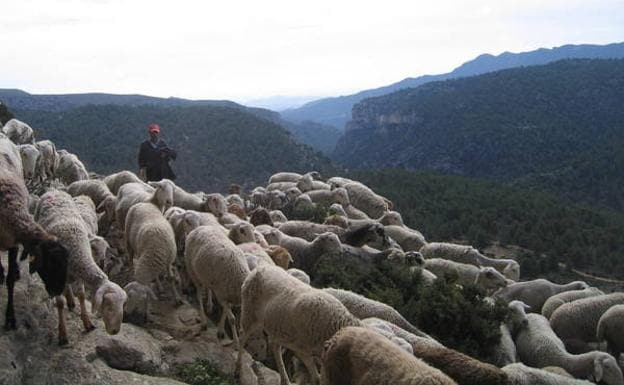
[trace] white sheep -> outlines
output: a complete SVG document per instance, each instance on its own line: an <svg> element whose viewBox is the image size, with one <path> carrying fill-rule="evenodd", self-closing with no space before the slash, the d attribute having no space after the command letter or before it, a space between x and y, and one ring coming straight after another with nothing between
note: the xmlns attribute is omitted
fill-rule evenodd
<svg viewBox="0 0 624 385"><path fill-rule="evenodd" d="M39 150L40 155L38 159L37 166L37 175L41 181L46 180L52 180L55 175L55 170L57 169L59 160L55 145L52 141L48 140L43 140L35 143L36 148Z"/></svg>
<svg viewBox="0 0 624 385"><path fill-rule="evenodd" d="M149 202L153 204L163 212L173 204L173 182L167 179L156 182L149 182L149 184L137 183L128 183L123 185L119 190L117 196L117 203L115 211L116 219L118 226L123 229L125 228L125 221L128 211L134 204L142 202Z"/></svg>
<svg viewBox="0 0 624 385"><path fill-rule="evenodd" d="M98 216L96 212L96 207L91 198L85 195L79 195L72 198L76 207L88 229L90 234L97 235L98 233Z"/></svg>
<svg viewBox="0 0 624 385"><path fill-rule="evenodd" d="M427 243L424 236L420 232L416 230L411 229L405 226L389 225L385 225L384 228L386 234L398 243L404 251L418 251Z"/></svg>
<svg viewBox="0 0 624 385"><path fill-rule="evenodd" d="M269 213L271 220L275 223L273 224L278 224L283 223L288 221L288 218L284 215L282 211L278 210L273 210L269 212Z"/></svg>
<svg viewBox="0 0 624 385"><path fill-rule="evenodd" d="M457 278L457 283L464 285L468 285L472 284L481 287L487 291L492 291L507 285L507 281L503 275L495 269L491 267L477 267L473 265L465 264L460 263L444 259L437 258L425 259L425 268L430 271L438 277L453 276Z"/></svg>
<svg viewBox="0 0 624 385"><path fill-rule="evenodd" d="M225 322L227 317L230 324L235 344L239 344L235 316L230 307L241 304L241 288L243 282L250 272L244 253L219 229L213 226L201 226L189 233L186 239L185 252L185 262L187 271L196 288L198 302L203 326L207 325L206 313L204 309L203 294L205 290L211 290L219 303L224 309L218 324L218 337L225 337Z"/></svg>
<svg viewBox="0 0 624 385"><path fill-rule="evenodd" d="M365 213L369 218L380 218L384 213L390 209L386 200L381 196L372 191L370 188L359 182L350 182L341 187L343 187L347 190L350 203L357 208Z"/></svg>
<svg viewBox="0 0 624 385"><path fill-rule="evenodd" d="M425 258L442 258L462 263L471 264L477 266L489 266L493 267L502 273L508 278L515 281L519 280L520 270L519 264L515 260L507 259L499 259L489 258L483 255L476 249L471 246L460 245L448 243L433 242L424 245L420 251Z"/></svg>
<svg viewBox="0 0 624 385"><path fill-rule="evenodd" d="M353 315L362 320L373 317L390 322L415 335L422 337L429 337L407 320L396 310L387 304L367 298L359 294L345 290L330 288L326 288L322 290L338 299Z"/></svg>
<svg viewBox="0 0 624 385"><path fill-rule="evenodd" d="M575 281L562 285L551 282L545 279L537 279L532 281L516 282L512 283L505 288L495 293L495 297L503 300L507 302L514 300L519 300L530 306L531 311L539 313L547 299L556 294L568 291L585 289L589 286L583 281Z"/></svg>
<svg viewBox="0 0 624 385"><path fill-rule="evenodd" d="M333 190L314 190L306 192L305 194L310 197L311 201L317 204L328 206L335 203L345 206L347 206L350 204L348 192L343 188L338 188Z"/></svg>
<svg viewBox="0 0 624 385"><path fill-rule="evenodd" d="M358 326L362 323L348 311L337 299L321 290L313 288L292 276L280 267L262 264L252 271L244 282L242 289L241 334L238 369L242 363L243 349L248 338L258 332L264 331L268 336L271 343L273 354L279 370L282 384L290 384L285 368L282 356L282 346L292 350L295 354L306 366L314 384L318 383L319 376L314 359L320 357L323 349L323 343L340 329L347 326Z"/></svg>
<svg viewBox="0 0 624 385"><path fill-rule="evenodd" d="M208 212L208 204L203 195L204 194L195 194L189 193L180 187L174 184L173 193L173 205L187 210L193 210L203 212Z"/></svg>
<svg viewBox="0 0 624 385"><path fill-rule="evenodd" d="M269 184L279 182L296 182L301 179L302 175L298 173L290 172L280 172L272 175L269 179ZM318 180L321 178L320 174L316 171L312 171L307 173L313 179Z"/></svg>
<svg viewBox="0 0 624 385"><path fill-rule="evenodd" d="M17 325L15 317L13 292L15 282L19 277L19 267L17 261L19 245L23 247L23 258L32 253L30 265L31 272L38 272L44 282L46 291L52 296L60 295L66 285L67 276L68 252L53 235L44 230L34 219L28 209L29 196L24 182L20 154L14 143L7 138L0 136L0 251L8 250L8 272L6 277L7 293L6 317L4 325L5 330L16 329ZM0 262L0 281L4 281L4 269Z"/></svg>
<svg viewBox="0 0 624 385"><path fill-rule="evenodd" d="M527 315L528 323L519 330L515 338L516 347L520 360L527 365L534 367L558 366L564 369L576 378L586 379L591 376L598 381L602 381L610 385L624 385L624 378L615 358L604 352L594 351L577 355L571 354L566 351L564 343L560 340L551 328L548 320L540 314L531 313Z"/></svg>
<svg viewBox="0 0 624 385"><path fill-rule="evenodd" d="M361 327L346 327L339 331L325 343L322 358L322 366L324 385L423 385L427 384L444 385L456 385L456 382L441 371L432 367L394 344L385 337L370 329Z"/></svg>
<svg viewBox="0 0 624 385"><path fill-rule="evenodd" d="M515 363L504 366L502 369L508 376L510 385L594 385L594 383L586 380L573 379L541 369L533 368L527 366L521 363Z"/></svg>
<svg viewBox="0 0 624 385"><path fill-rule="evenodd" d="M355 181L347 178L341 177L339 177L335 176L337 177L332 177L328 179L326 183L329 184L332 189L342 187L349 183L355 183Z"/></svg>
<svg viewBox="0 0 624 385"><path fill-rule="evenodd" d="M620 357L621 353L624 352L624 305L614 305L607 310L600 318L597 326L596 337L598 342L606 341L608 350L616 357Z"/></svg>
<svg viewBox="0 0 624 385"><path fill-rule="evenodd" d="M34 144L34 132L32 128L25 123L16 119L11 119L4 125L3 130L7 137L16 144Z"/></svg>
<svg viewBox="0 0 624 385"><path fill-rule="evenodd" d="M498 344L493 348L493 363L500 367L513 363L518 362L518 356L513 338L521 328L528 326L528 319L526 313L528 306L520 301L511 301L508 305L508 314L506 319L500 326L501 337Z"/></svg>
<svg viewBox="0 0 624 385"><path fill-rule="evenodd" d="M322 255L339 255L342 249L342 245L337 235L330 232L319 234L313 241L307 241L301 238L289 236L276 229L274 229L264 236L270 244L276 244L287 249L293 259L295 267L301 268L305 271L309 270Z"/></svg>
<svg viewBox="0 0 624 385"><path fill-rule="evenodd" d="M588 298L579 299L562 305L553 312L550 319L551 326L556 333L567 345L579 341L587 343L597 341L597 337L596 333L598 324L601 317L608 309L615 305L624 304L624 293L616 293L601 295Z"/></svg>
<svg viewBox="0 0 624 385"><path fill-rule="evenodd" d="M68 185L78 180L86 180L90 178L84 165L77 156L62 150L58 152L59 158L58 167L54 174L65 184Z"/></svg>
<svg viewBox="0 0 624 385"><path fill-rule="evenodd" d="M39 151L34 145L30 144L23 144L18 146L18 148L22 160L23 174L24 179L28 181L33 181L36 175L37 171L37 163L39 159L40 155Z"/></svg>
<svg viewBox="0 0 624 385"><path fill-rule="evenodd" d="M310 285L311 281L309 275L302 270L295 268L288 268L287 273L294 277L298 279L302 282L306 284Z"/></svg>
<svg viewBox="0 0 624 385"><path fill-rule="evenodd" d="M541 312L542 315L549 319L554 311L562 305L566 303L572 302L578 299L587 298L596 296L600 295L604 295L604 292L594 287L590 287L585 289L579 290L571 290L556 294L548 298L542 307Z"/></svg>
<svg viewBox="0 0 624 385"><path fill-rule="evenodd" d="M85 330L91 331L94 327L88 315L85 300L86 298L84 284L93 295L93 311L102 314L107 332L111 334L117 334L120 330L123 317L123 307L127 297L126 293L115 283L109 280L106 274L98 267L91 254L91 249L89 241L89 231L73 201L70 195L61 191L53 190L42 195L41 200L37 208L35 219L50 233L58 237L59 241L69 251L68 266L68 281L77 291L81 309L81 316ZM56 303L59 315L59 345L65 345L68 341L64 312L65 300L62 296L56 296Z"/></svg>
<svg viewBox="0 0 624 385"><path fill-rule="evenodd" d="M346 230L338 226L324 225L306 221L292 220L276 225L280 231L288 235L298 237L310 241L312 241L318 234L326 232L332 232L336 234L343 234Z"/></svg>
<svg viewBox="0 0 624 385"><path fill-rule="evenodd" d="M274 182L267 185L266 190L270 192L271 191L276 190L285 191L290 188L296 187L302 192L304 192L312 190L313 184L313 179L309 174L305 174L300 177L296 182Z"/></svg>
<svg viewBox="0 0 624 385"><path fill-rule="evenodd" d="M132 206L128 212L125 225L125 235L127 252L130 261L134 261L134 280L143 285L148 286L161 275L166 275L170 283L175 303L183 303L182 298L178 292L175 280L176 276L173 265L176 259L177 252L174 233L169 223L164 217L157 206L149 202L142 202Z"/></svg>
<svg viewBox="0 0 624 385"><path fill-rule="evenodd" d="M66 190L71 196L85 195L91 198L96 207L96 212L100 213L102 212L100 231L106 231L115 218L115 211L117 203L117 197L113 194L105 183L101 180L93 179L88 180L81 180L71 183Z"/></svg>
<svg viewBox="0 0 624 385"><path fill-rule="evenodd" d="M143 183L139 177L135 174L130 171L125 170L123 171L106 176L103 180L108 187L112 194L117 195L119 190L124 184L131 183Z"/></svg>

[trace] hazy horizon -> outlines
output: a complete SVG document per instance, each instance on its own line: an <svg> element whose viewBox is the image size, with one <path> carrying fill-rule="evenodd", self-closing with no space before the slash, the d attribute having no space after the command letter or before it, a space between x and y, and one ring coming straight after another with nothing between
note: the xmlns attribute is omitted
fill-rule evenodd
<svg viewBox="0 0 624 385"><path fill-rule="evenodd" d="M400 1L385 2L383 8L371 1L298 3L274 1L260 3L240 1L215 4L184 0L173 7L161 2L108 0L26 0L5 4L0 19L0 41L5 49L0 62L1 88L17 88L35 94L58 94L96 92L204 99L228 99L243 103L298 98L300 103L322 97L344 95L393 83L408 77L445 73L483 53L521 52L570 44L607 44L624 40L624 2L611 0L591 2L554 0L545 4L538 0L501 2L479 1L453 2L449 0L423 5Z"/></svg>

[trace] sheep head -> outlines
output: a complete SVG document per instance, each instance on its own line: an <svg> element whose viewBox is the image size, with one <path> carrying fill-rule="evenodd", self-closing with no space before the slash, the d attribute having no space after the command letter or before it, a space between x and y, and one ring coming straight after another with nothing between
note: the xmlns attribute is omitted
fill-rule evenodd
<svg viewBox="0 0 624 385"><path fill-rule="evenodd" d="M339 255L342 250L342 245L338 236L331 232L326 232L317 236L312 242L316 246L320 248L323 251L322 254L331 255Z"/></svg>
<svg viewBox="0 0 624 385"><path fill-rule="evenodd" d="M477 276L475 284L480 285L487 290L495 290L499 288L507 286L507 280L502 274L492 267L481 267L479 273Z"/></svg>
<svg viewBox="0 0 624 385"><path fill-rule="evenodd" d="M332 189L332 194L335 202L340 204L343 206L349 206L350 204L349 196L347 190L341 187L340 187L333 190Z"/></svg>
<svg viewBox="0 0 624 385"><path fill-rule="evenodd" d="M231 240L236 244L244 243L249 242L255 242L254 230L253 226L249 223L245 222L242 222L232 225L228 235Z"/></svg>
<svg viewBox="0 0 624 385"><path fill-rule="evenodd" d="M208 194L206 196L207 209L210 212L214 215L219 218L223 216L227 211L227 205L224 197L220 194L216 193Z"/></svg>
<svg viewBox="0 0 624 385"><path fill-rule="evenodd" d="M509 329L513 334L522 328L528 326L528 320L526 312L528 309L529 311L531 307L523 302L522 301L514 300L509 303L508 306L509 312L507 316L506 323Z"/></svg>
<svg viewBox="0 0 624 385"><path fill-rule="evenodd" d="M155 203L161 210L162 213L173 206L173 193L175 186L173 182L167 179L163 179L163 180L155 182L148 182L149 185L155 189L154 194Z"/></svg>
<svg viewBox="0 0 624 385"><path fill-rule="evenodd" d="M388 226L389 225L404 226L404 223L400 213L399 213L395 211L387 211L383 216L379 218L379 222L384 225Z"/></svg>
<svg viewBox="0 0 624 385"><path fill-rule="evenodd" d="M624 384L624 378L622 372L617 363L616 359L607 353L597 352L594 359L594 378L597 383L603 382L608 385L620 385Z"/></svg>
<svg viewBox="0 0 624 385"><path fill-rule="evenodd" d="M123 313L124 305L127 300L127 295L125 291L115 283L110 281L109 280L97 289L94 297L93 310L96 314L100 315L103 319L107 333L112 335L117 334L120 330L123 317Z"/></svg>
<svg viewBox="0 0 624 385"><path fill-rule="evenodd" d="M520 276L520 265L515 261L510 261L505 267L502 272L504 276L514 281L518 281Z"/></svg>
<svg viewBox="0 0 624 385"><path fill-rule="evenodd" d="M53 237L40 242L29 243L25 243L21 259L25 259L30 253L29 268L31 274L37 272L43 281L47 292L51 296L61 295L65 287L67 279L68 255L68 250Z"/></svg>
<svg viewBox="0 0 624 385"><path fill-rule="evenodd" d="M425 263L425 259L424 258L420 252L410 251L408 251L405 255L405 264L409 266L417 266L424 267Z"/></svg>

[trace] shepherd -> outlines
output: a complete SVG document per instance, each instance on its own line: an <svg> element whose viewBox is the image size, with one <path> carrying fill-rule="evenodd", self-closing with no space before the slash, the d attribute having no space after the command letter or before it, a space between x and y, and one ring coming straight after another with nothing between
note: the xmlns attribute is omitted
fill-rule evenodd
<svg viewBox="0 0 624 385"><path fill-rule="evenodd" d="M165 179L175 180L176 176L170 166L169 162L176 159L177 155L176 151L168 147L167 143L160 137L161 127L157 124L153 123L148 126L149 139L145 140L140 146L138 154L139 176L143 181L158 181Z"/></svg>

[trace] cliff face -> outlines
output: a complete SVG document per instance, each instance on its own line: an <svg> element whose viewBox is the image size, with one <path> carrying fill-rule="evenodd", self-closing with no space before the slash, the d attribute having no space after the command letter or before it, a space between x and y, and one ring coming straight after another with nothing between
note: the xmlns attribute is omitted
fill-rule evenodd
<svg viewBox="0 0 624 385"><path fill-rule="evenodd" d="M624 60L572 60L547 65L507 70L474 77L426 84L417 88L399 91L389 95L365 100L353 107L353 118L334 151L334 158L350 168L388 168L429 169L456 174L505 180L510 180L533 173L553 170L605 143L624 140L621 120L624 116L620 106L624 93Z"/></svg>

